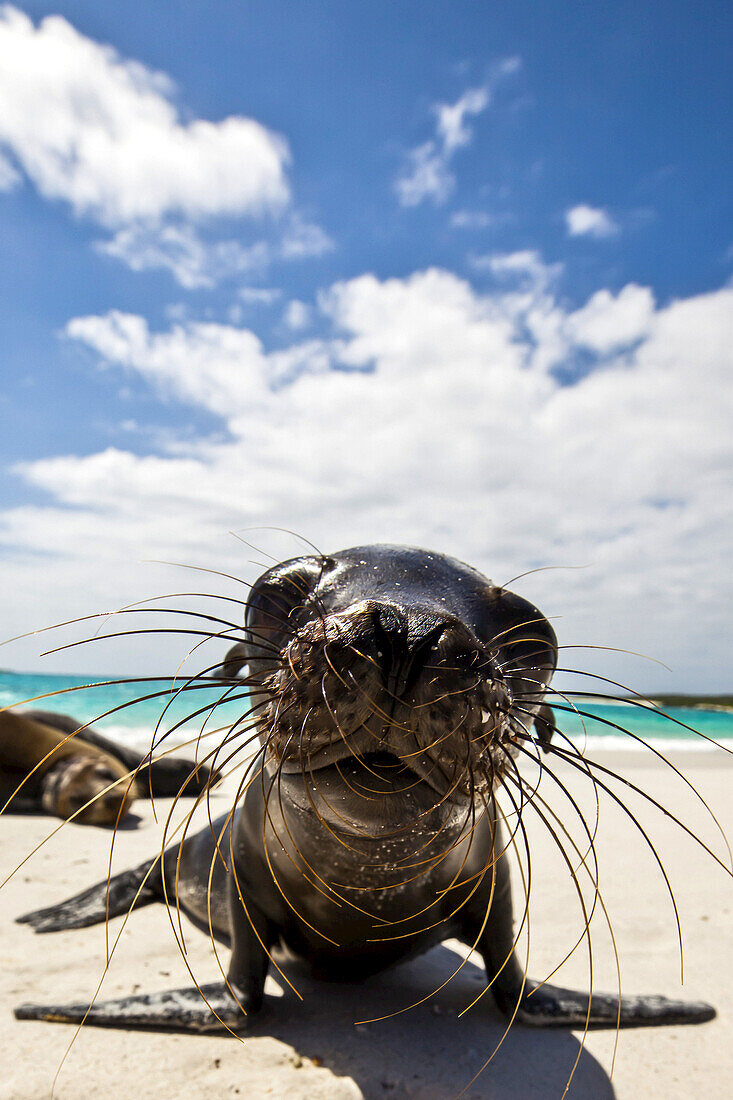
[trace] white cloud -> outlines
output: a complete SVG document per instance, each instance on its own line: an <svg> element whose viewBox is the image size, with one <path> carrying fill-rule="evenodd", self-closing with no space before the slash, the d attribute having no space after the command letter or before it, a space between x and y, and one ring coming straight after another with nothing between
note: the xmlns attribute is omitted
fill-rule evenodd
<svg viewBox="0 0 733 1100"><path fill-rule="evenodd" d="M168 78L82 35L61 16L48 16L36 27L27 16L12 6L3 6L0 17L0 192L18 185L23 176L2 153L7 151L44 198L66 201L75 213L111 230L112 236L96 245L98 250L125 263L134 271L165 269L186 289L210 287L224 279L263 270L274 261L318 257L334 247L326 231L292 211L286 171L291 157L284 139L249 117L233 116L217 121L182 119L174 101L174 89ZM217 238L212 223L222 216L255 220L261 240L250 231L247 241ZM263 224L265 213L274 217Z"/></svg>
<svg viewBox="0 0 733 1100"><path fill-rule="evenodd" d="M294 331L301 330L309 325L311 317L311 312L307 304L296 299L289 302L284 313L283 319L286 326Z"/></svg>
<svg viewBox="0 0 733 1100"><path fill-rule="evenodd" d="M563 265L559 263L549 265L543 260L540 253L533 249L524 249L509 253L496 253L474 257L472 264L478 270L488 270L499 279L526 279L536 285L545 286L560 274Z"/></svg>
<svg viewBox="0 0 733 1100"><path fill-rule="evenodd" d="M227 279L242 275L263 274L276 260L295 261L319 256L333 249L334 243L320 226L302 221L296 214L283 220L274 240L259 240L247 245L231 239L217 240L205 237L190 225L140 224L118 230L111 240L96 242L98 251L121 260L134 271L166 268L180 285L188 289L210 288Z"/></svg>
<svg viewBox="0 0 733 1100"><path fill-rule="evenodd" d="M445 202L455 186L455 176L449 167L456 152L470 144L474 133L467 119L480 115L489 105L495 89L500 82L521 69L521 60L517 57L507 57L493 65L488 78L482 85L468 89L454 104L436 104L431 108L435 118L435 136L407 153L402 170L395 181L394 187L400 204L409 208L429 199L438 204Z"/></svg>
<svg viewBox="0 0 733 1100"><path fill-rule="evenodd" d="M105 226L121 227L140 220L157 220L173 215L195 219L215 215L258 215L283 206L290 196L284 170L290 157L284 140L249 117L233 116L217 122L199 119L182 121L172 100L173 90L167 78L119 55L113 49L85 37L60 16L47 16L36 28L26 15L9 5L0 10L0 144L10 151L44 197L68 202L77 214L88 215Z"/></svg>
<svg viewBox="0 0 733 1100"><path fill-rule="evenodd" d="M580 204L565 211L565 219L568 236L580 236L585 235L600 239L615 235L618 231L618 226L607 211L602 208L597 208L584 204Z"/></svg>
<svg viewBox="0 0 733 1100"><path fill-rule="evenodd" d="M489 104L489 92L487 87L479 87L467 90L454 105L441 104L434 107L437 118L436 127L437 135L441 142L444 153L450 154L455 150L470 143L473 132L466 122L467 117L477 115L483 112Z"/></svg>
<svg viewBox="0 0 733 1100"><path fill-rule="evenodd" d="M282 291L278 288L252 287L240 287L237 292L239 297L247 304L255 304L268 305L272 304L282 296Z"/></svg>
<svg viewBox="0 0 733 1100"><path fill-rule="evenodd" d="M271 248L264 240L245 247L236 240L206 241L189 225L159 225L141 224L118 230L110 240L97 242L97 250L122 261L134 271L157 269L167 269L180 285L187 289L210 288L226 278L265 270L271 258Z"/></svg>
<svg viewBox="0 0 733 1100"><path fill-rule="evenodd" d="M438 104L433 109L436 116L436 137L408 152L403 171L395 181L395 190L402 206L414 207L429 197L438 204L445 201L455 185L455 177L448 167L456 151L470 143L473 133L466 121L468 117L478 115L488 106L490 98L488 86L468 89L455 104Z"/></svg>
<svg viewBox="0 0 733 1100"><path fill-rule="evenodd" d="M584 307L573 313L566 320L566 330L571 341L601 354L606 354L618 348L629 345L648 334L654 315L654 299L650 289L629 283L615 296L606 289L596 292Z"/></svg>
<svg viewBox="0 0 733 1100"><path fill-rule="evenodd" d="M22 177L20 175L7 158L0 154L0 192L8 192L19 186L22 181Z"/></svg>
<svg viewBox="0 0 733 1100"><path fill-rule="evenodd" d="M448 222L452 228L467 229L477 229L486 228L494 223L494 218L486 212L482 211L459 210L452 213Z"/></svg>
<svg viewBox="0 0 733 1100"><path fill-rule="evenodd" d="M145 457L114 448L88 457L63 456L24 465L21 476L50 495L48 505L11 509L4 515L4 541L22 549L26 564L8 563L8 629L27 622L29 599L40 601L46 620L67 613L72 590L82 612L97 594L104 604L139 596L143 583L129 564L144 556L187 561L239 573L250 554L224 539L227 529L277 523L303 533L325 548L381 540L423 544L457 554L501 581L536 564L589 565L587 571L541 574L523 581L519 587L554 617L563 641L625 646L673 662L683 686L724 687L729 575L714 566L730 558L733 530L724 501L731 454L729 366L733 288L656 307L645 287L597 293L580 310L566 310L540 257L532 252L494 258L495 277L505 280L484 293L450 273L434 269L383 281L369 274L333 286L319 303L332 335L269 352L252 331L228 325L185 323L152 333L143 318L119 313L75 319L67 335L97 352L107 365L139 376L162 401L177 400L220 416L227 436L170 444ZM604 354L602 363L573 385L561 385L554 369L579 346ZM606 655L596 669L639 683L646 669L631 659ZM53 546L54 569L32 567L33 552L46 554ZM572 655L586 667L594 657Z"/></svg>
<svg viewBox="0 0 733 1100"><path fill-rule="evenodd" d="M320 226L304 221L294 214L286 228L278 248L279 255L285 260L294 260L320 256L335 249L334 242Z"/></svg>

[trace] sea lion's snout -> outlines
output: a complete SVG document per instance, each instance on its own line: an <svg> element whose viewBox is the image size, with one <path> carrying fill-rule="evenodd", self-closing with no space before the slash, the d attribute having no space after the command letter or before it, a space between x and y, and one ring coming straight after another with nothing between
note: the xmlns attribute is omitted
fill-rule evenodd
<svg viewBox="0 0 733 1100"><path fill-rule="evenodd" d="M368 762L375 757L390 758L408 774L455 801L484 792L501 769L508 730L509 690L494 655L482 645L466 625L449 613L413 604L408 608L386 600L364 599L339 612L317 615L298 629L285 644L279 667L262 681L271 694L261 719L261 729L271 758L286 773L307 772L355 757Z"/></svg>

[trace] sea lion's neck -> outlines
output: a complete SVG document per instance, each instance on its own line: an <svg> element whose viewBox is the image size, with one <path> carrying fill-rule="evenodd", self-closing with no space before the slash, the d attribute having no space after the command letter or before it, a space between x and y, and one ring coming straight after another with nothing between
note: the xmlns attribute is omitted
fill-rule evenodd
<svg viewBox="0 0 733 1100"><path fill-rule="evenodd" d="M391 774L377 767L342 764L322 769L308 777L282 776L278 795L275 782L266 806L268 852L288 881L311 870L330 885L345 884L349 889L388 890L417 877L449 882L469 855L478 821L484 833L494 824L484 805L442 798L411 774L394 768Z"/></svg>

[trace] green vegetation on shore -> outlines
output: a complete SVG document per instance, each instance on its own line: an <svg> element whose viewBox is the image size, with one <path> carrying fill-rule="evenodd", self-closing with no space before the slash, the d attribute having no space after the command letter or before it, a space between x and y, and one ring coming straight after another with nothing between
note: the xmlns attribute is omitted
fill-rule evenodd
<svg viewBox="0 0 733 1100"><path fill-rule="evenodd" d="M664 694L652 693L651 697L662 707L678 707L696 709L708 709L733 710L733 695L722 694L718 695L672 694ZM638 696L634 698L642 699L643 697Z"/></svg>

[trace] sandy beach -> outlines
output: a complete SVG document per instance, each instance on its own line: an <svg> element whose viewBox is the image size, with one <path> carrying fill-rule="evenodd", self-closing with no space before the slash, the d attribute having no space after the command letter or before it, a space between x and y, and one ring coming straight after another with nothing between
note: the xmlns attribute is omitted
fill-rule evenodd
<svg viewBox="0 0 733 1100"><path fill-rule="evenodd" d="M618 943L624 991L709 1000L719 1009L716 1021L697 1027L628 1031L621 1033L611 1081L615 1034L595 1031L581 1044L581 1034L512 1028L490 1065L471 1083L501 1038L505 1027L487 996L462 1018L457 1015L482 987L478 963L470 960L444 990L432 994L461 961L461 948L452 942L361 986L318 983L297 967L287 970L304 1001L268 978L269 1004L245 1039L88 1029L15 1021L11 1009L21 1001L77 1001L92 996L104 970L105 926L40 937L13 920L22 913L64 898L105 876L111 835L103 829L65 825L0 890L3 975L0 1098L9 1100L78 1100L91 1096L103 1100L131 1094L137 1099L269 1097L449 1100L457 1095L506 1100L559 1100L577 1058L570 1094L579 1100L727 1098L733 1073L731 1022L733 1015L733 881L680 827L626 789L629 804L658 848L675 892L684 936L685 984L682 990L674 910L654 857L622 809L604 799L597 841L601 888ZM570 875L542 824L526 814L532 854L530 974L545 977L574 945L583 923ZM102 997L192 984L175 944L170 919L161 905L133 912L117 945L102 988ZM647 754L608 752L595 757L654 795L725 859L725 847L705 808L677 776ZM729 835L733 834L733 808L730 797L733 760L722 753L679 752L673 760L711 805ZM9 816L0 820L3 877L59 824L50 818ZM161 829L142 802L115 842L114 869L133 865L156 852ZM608 932L598 906L592 924L595 987L612 991L618 981ZM209 941L183 919L187 960L199 982L218 980L219 972ZM552 981L588 988L588 950L583 944ZM557 771L580 803L592 829L595 818L595 797L582 777L559 765ZM425 1002L391 1020L354 1026L354 1021L393 1012L423 998ZM571 829L571 812L549 785L541 789ZM217 814L230 808L226 789L211 799ZM108 926L112 945L124 922L119 917ZM515 874L515 908L520 910L521 879Z"/></svg>

